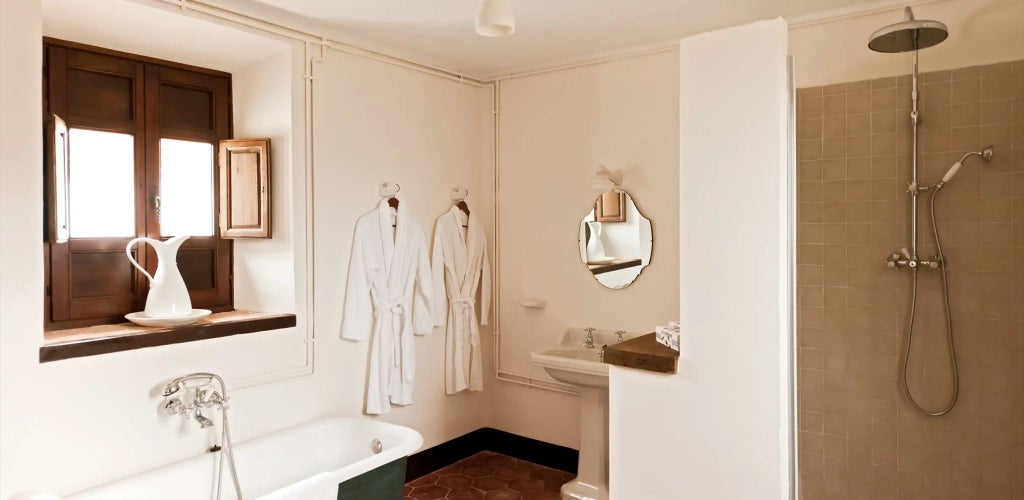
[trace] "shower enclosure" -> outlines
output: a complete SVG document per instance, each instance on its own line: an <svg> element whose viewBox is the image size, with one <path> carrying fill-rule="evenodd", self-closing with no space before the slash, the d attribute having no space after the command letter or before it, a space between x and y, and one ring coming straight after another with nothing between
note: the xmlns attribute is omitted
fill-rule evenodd
<svg viewBox="0 0 1024 500"><path fill-rule="evenodd" d="M943 42L949 33L943 22L917 20L907 8L904 21L865 35L871 51L913 54L907 75L798 89L797 117L798 186L797 273L798 290L797 375L799 493L802 498L915 498L927 499L1024 498L1024 60L918 74L917 59L930 57L928 48Z"/></svg>

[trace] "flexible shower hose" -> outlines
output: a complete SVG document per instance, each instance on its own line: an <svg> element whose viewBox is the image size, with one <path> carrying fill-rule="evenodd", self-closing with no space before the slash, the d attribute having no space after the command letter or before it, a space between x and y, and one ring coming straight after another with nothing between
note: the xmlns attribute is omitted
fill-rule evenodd
<svg viewBox="0 0 1024 500"><path fill-rule="evenodd" d="M947 276L935 212L935 202L938 192L943 188L941 184L936 186L930 197L930 218L936 245L937 257L941 274L945 316L946 334L951 369L953 378L951 395L949 401L941 410L935 411L925 409L916 400L910 388L907 376L910 359L910 353L913 343L913 338L918 289L918 278L919 268L914 268L913 273L912 303L911 304L906 345L901 362L902 366L901 373L903 391L909 402L923 414L931 416L941 416L950 412L955 405L958 398L959 386L958 363L956 357L953 328L951 318Z"/></svg>
<svg viewBox="0 0 1024 500"><path fill-rule="evenodd" d="M217 500L221 497L223 471L224 460L228 462L234 485L237 500L242 500L242 494L234 459L232 444L229 427L228 411L227 407L223 407L222 410L222 453L223 455L218 467L217 492Z"/></svg>

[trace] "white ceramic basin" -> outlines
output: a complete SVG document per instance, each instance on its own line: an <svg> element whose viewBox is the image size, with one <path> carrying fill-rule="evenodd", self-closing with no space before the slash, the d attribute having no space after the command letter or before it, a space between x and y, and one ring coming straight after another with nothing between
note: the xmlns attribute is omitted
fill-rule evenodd
<svg viewBox="0 0 1024 500"><path fill-rule="evenodd" d="M601 351L599 347L591 349L582 347L562 346L531 352L531 358L533 363L544 368L551 377L559 381L576 385L606 388L608 387L608 365L602 362L600 358Z"/></svg>
<svg viewBox="0 0 1024 500"><path fill-rule="evenodd" d="M562 486L561 495L563 499L586 500L608 500L608 380L609 366L601 361L602 346L616 344L619 338L614 331L593 330L593 347L586 347L587 332L582 329L570 329L565 332L554 346L531 352L531 359L534 364L542 367L554 379L577 386L581 399L580 443L578 473L576 479ZM638 335L626 333L622 338L627 340Z"/></svg>

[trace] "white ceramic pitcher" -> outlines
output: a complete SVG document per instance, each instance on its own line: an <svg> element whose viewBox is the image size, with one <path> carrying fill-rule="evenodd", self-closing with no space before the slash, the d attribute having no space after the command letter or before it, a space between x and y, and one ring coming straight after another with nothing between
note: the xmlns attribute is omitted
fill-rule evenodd
<svg viewBox="0 0 1024 500"><path fill-rule="evenodd" d="M192 306L186 286L177 266L176 257L179 247L190 236L180 235L163 241L142 237L133 239L127 244L126 253L131 263L149 279L150 287L147 298L144 313L148 318L168 318L189 315L192 311ZM151 244L158 256L158 263L155 275L151 275L132 257L131 249L138 242L145 242Z"/></svg>

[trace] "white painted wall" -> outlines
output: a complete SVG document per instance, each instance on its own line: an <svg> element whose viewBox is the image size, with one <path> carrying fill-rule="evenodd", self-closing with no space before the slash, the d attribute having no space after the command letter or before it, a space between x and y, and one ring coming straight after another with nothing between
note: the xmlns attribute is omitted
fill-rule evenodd
<svg viewBox="0 0 1024 500"><path fill-rule="evenodd" d="M786 24L779 19L688 37L680 43L679 94L680 306L682 333L681 374L666 376L613 367L610 378L610 469L612 498L705 498L750 499L786 498L788 490L788 425L787 418L788 306L786 249L788 240L786 136L787 124Z"/></svg>
<svg viewBox="0 0 1024 500"><path fill-rule="evenodd" d="M303 241L305 228L303 219L295 220L293 206L296 201L303 204L305 185L293 181L292 101L294 94L292 87L293 62L291 51L286 49L233 73L232 84L233 125L235 138L269 138L271 142L271 239L236 239L233 244L234 306L239 309L269 312L295 312L295 239ZM296 149L303 150L304 144L299 142ZM306 166L299 163L299 170Z"/></svg>
<svg viewBox="0 0 1024 500"><path fill-rule="evenodd" d="M378 184L387 181L400 184L398 197L431 239L435 220L451 207L450 189L463 185L471 191L467 202L472 210L482 209L490 203L489 189L481 185L480 171L489 170L489 161L481 163L485 137L491 130L490 121L482 122L481 111L490 107L490 91L338 52L329 52L325 63L317 66L315 159L318 166L314 180L316 215L316 314L318 341L336 345L317 367L318 375L330 381L321 396L340 398L339 408L344 415L362 413L369 341L356 342L339 339L342 307L355 219L378 206ZM415 405L394 409L380 419L414 428L424 434L424 448L488 425L488 392L466 392L446 397L444 390L444 332L436 328L432 335L416 338ZM485 369L490 367L490 335L481 333ZM492 233L489 217L481 221L487 234ZM485 391L492 389L493 379L485 378Z"/></svg>
<svg viewBox="0 0 1024 500"><path fill-rule="evenodd" d="M902 6L888 11L791 28L789 46L795 62L797 87L807 87L907 74L911 71L913 57L909 54L883 54L870 51L867 47L868 37L877 29L902 20ZM1024 59L1024 3L1020 0L944 0L913 6L917 19L936 19L948 25L950 32L949 38L942 44L920 51L920 71L936 71Z"/></svg>
<svg viewBox="0 0 1024 500"><path fill-rule="evenodd" d="M41 115L42 14L39 0L0 0L0 186L0 499L27 488L44 488L63 495L202 452L211 435L158 414L158 387L169 378L192 371L213 371L226 376L230 390L237 381L288 368L300 368L305 356L304 331L295 329L246 335L39 364L43 311ZM332 53L319 69L316 91L317 272L316 369L315 375L231 391L233 436L240 441L326 415L357 415L361 413L367 344L342 341L337 332L353 220L376 204L376 182L387 179L403 183L402 201L417 207L419 221L430 229L434 217L447 209L449 188L462 182L478 197L477 172L489 170L480 148L487 146L489 92L414 72ZM267 82L239 82L236 106L261 106L257 109L236 109L238 133L275 137L275 166L304 165L302 52L274 52L235 72L236 78L265 77ZM486 393L448 397L443 394L441 353L442 334L416 340L420 353L415 404L381 418L417 428L430 446L486 425ZM290 241L301 261L302 223L292 220L279 225L282 249ZM302 201L302 168L295 168L291 185L293 200ZM304 284L298 283L293 300L299 312L305 311ZM155 22L178 13L155 9ZM471 203L486 205L489 199L471 197ZM210 24L205 31L222 31L222 25ZM288 119L291 124L290 139L283 126ZM301 262L294 276L303 276Z"/></svg>
<svg viewBox="0 0 1024 500"><path fill-rule="evenodd" d="M679 72L676 51L661 53L501 82L501 107L499 151L501 230L502 369L546 378L545 371L530 364L529 351L552 344L568 326L648 331L678 317L678 90ZM653 223L654 247L651 263L631 286L623 290L609 290L598 283L580 259L578 238L581 220L590 212L598 192L591 189L593 174L600 164L624 171L623 189L629 192L637 205ZM578 446L578 397L499 382L493 397L495 427L515 433L572 447ZM522 299L545 299L546 310L527 309L518 305Z"/></svg>

